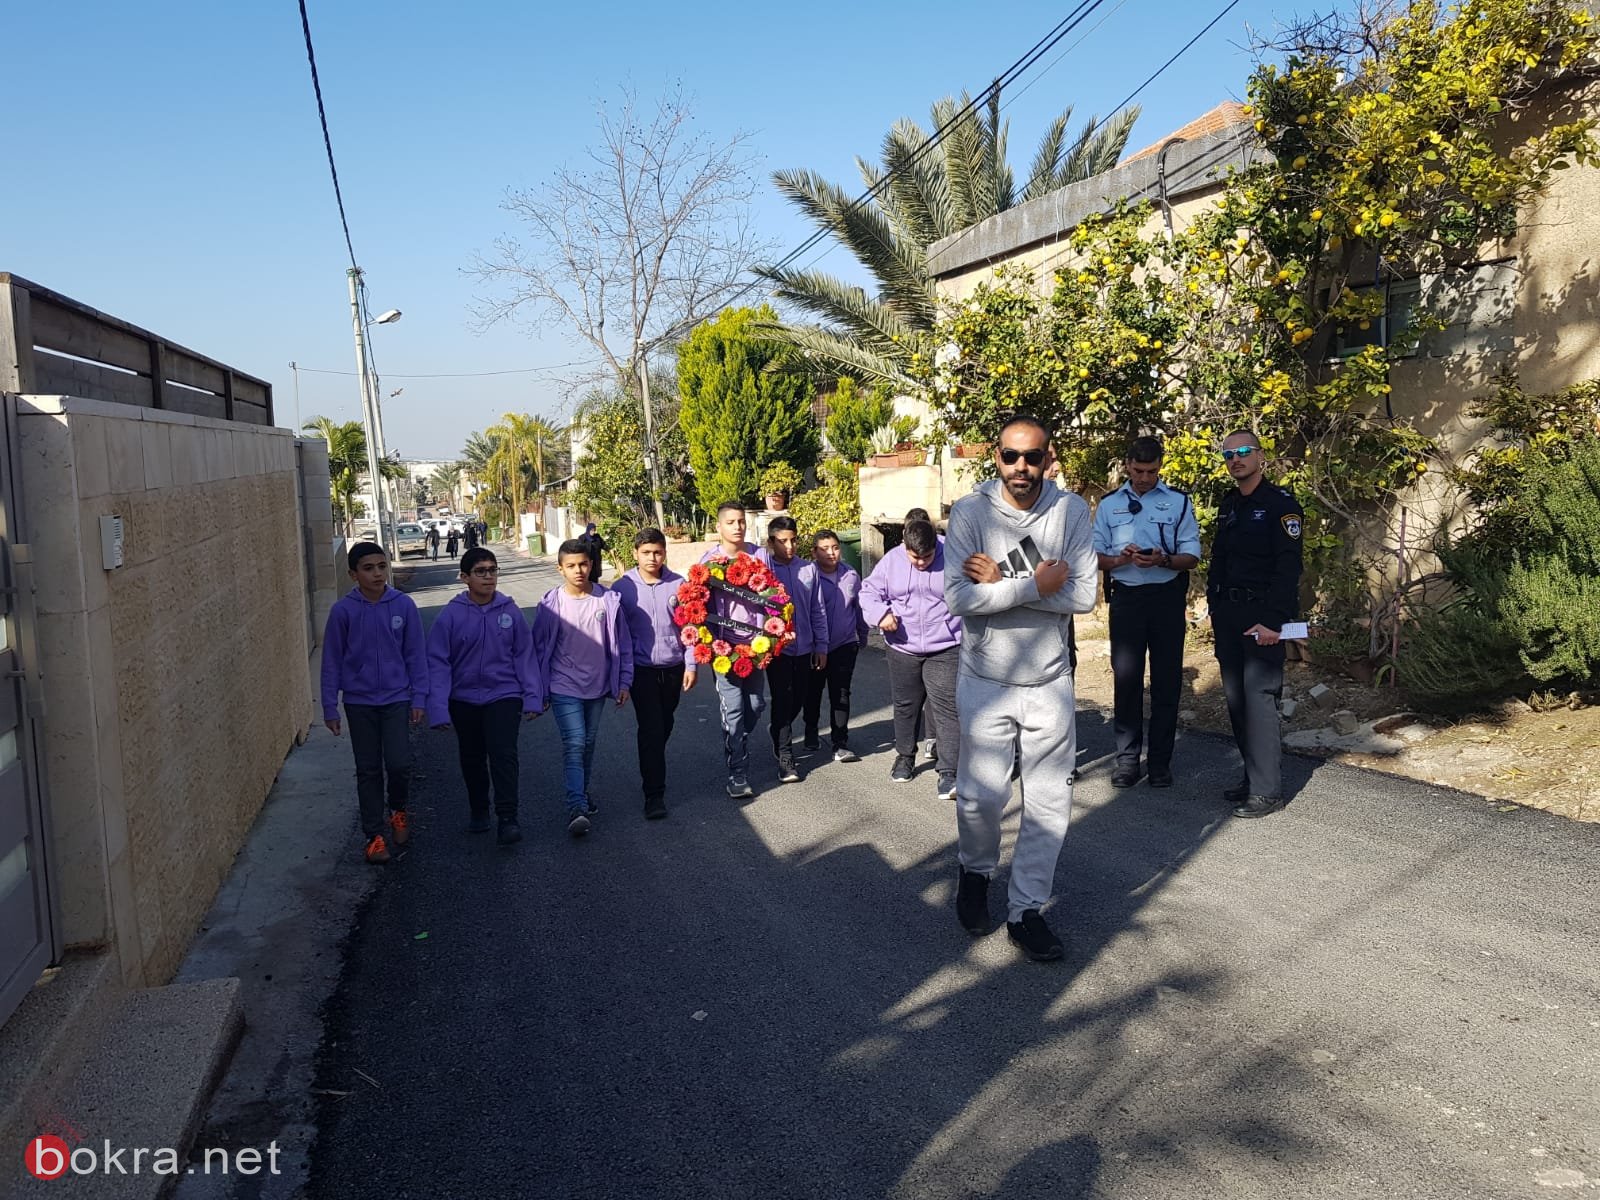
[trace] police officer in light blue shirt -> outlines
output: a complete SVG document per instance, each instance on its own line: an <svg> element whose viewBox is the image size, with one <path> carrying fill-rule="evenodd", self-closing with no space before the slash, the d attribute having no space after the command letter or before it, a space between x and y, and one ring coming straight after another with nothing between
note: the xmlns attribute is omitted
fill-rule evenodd
<svg viewBox="0 0 1600 1200"><path fill-rule="evenodd" d="M1124 466L1127 482L1101 499L1093 522L1093 543L1102 570L1109 572L1110 645L1114 683L1114 726L1117 742L1117 762L1112 778L1113 786L1130 787L1146 773L1153 788L1172 785L1171 759L1176 733L1186 627L1185 606L1190 570L1198 565L1201 550L1197 522L1188 496L1159 482L1163 447L1155 437L1140 437L1131 442ZM1146 768L1142 768L1145 659L1149 652L1151 711Z"/></svg>

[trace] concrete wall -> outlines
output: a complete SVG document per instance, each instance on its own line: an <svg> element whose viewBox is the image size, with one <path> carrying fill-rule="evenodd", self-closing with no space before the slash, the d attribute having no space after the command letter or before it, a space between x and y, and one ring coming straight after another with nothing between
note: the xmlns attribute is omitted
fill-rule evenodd
<svg viewBox="0 0 1600 1200"><path fill-rule="evenodd" d="M71 398L34 396L19 402L23 492L38 581L37 605L46 708L43 726L54 829L53 864L60 887L67 942L115 945L128 983L156 986L170 978L291 747L310 724L308 580L294 436L288 431ZM99 517L123 517L125 565L112 571L102 566Z"/></svg>

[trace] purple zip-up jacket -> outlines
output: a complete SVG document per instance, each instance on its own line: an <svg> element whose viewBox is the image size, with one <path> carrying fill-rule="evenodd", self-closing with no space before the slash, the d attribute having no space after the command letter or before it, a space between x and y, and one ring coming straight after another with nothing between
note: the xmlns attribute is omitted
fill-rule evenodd
<svg viewBox="0 0 1600 1200"><path fill-rule="evenodd" d="M779 564L767 548L763 546L756 554L786 590L794 607L794 625L795 639L784 646L782 653L786 656L804 656L813 653L825 653L829 645L830 627L818 571L814 562L796 556L787 564Z"/></svg>
<svg viewBox="0 0 1600 1200"><path fill-rule="evenodd" d="M521 698L524 713L544 710L546 688L534 650L533 633L523 612L511 598L497 592L487 605L477 605L464 590L444 606L429 631L427 647L430 680L427 709L429 725L449 724L449 700L479 705L510 698Z"/></svg>
<svg viewBox="0 0 1600 1200"><path fill-rule="evenodd" d="M632 686L634 674L634 649L628 623L623 613L622 600L615 590L596 583L592 592L603 600L605 612L602 630L608 666L608 694L614 698ZM558 586L549 590L542 599L536 611L533 628L536 658L545 692L541 708L549 704L548 682L551 676L550 666L560 621L558 596L562 589Z"/></svg>
<svg viewBox="0 0 1600 1200"><path fill-rule="evenodd" d="M326 722L339 719L339 693L346 704L385 705L409 700L411 708L425 708L429 687L425 645L419 611L412 598L388 586L378 602L367 601L357 586L332 606L325 628L321 672L321 698Z"/></svg>
<svg viewBox="0 0 1600 1200"><path fill-rule="evenodd" d="M892 611L900 623L894 632L883 634L886 645L895 650L918 655L930 655L960 644L962 627L960 618L952 614L946 602L944 587L944 547L942 543L937 548L929 571L920 571L912 565L903 545L890 550L876 565L862 585L861 606L863 617L874 628Z"/></svg>
<svg viewBox="0 0 1600 1200"><path fill-rule="evenodd" d="M863 618L860 605L861 578L858 572L841 560L832 575L818 567L817 573L824 599L830 635L827 649L831 651L853 643L864 646L867 640L868 628Z"/></svg>
<svg viewBox="0 0 1600 1200"><path fill-rule="evenodd" d="M666 668L681 664L691 671L696 670L692 648L684 646L680 639L680 628L672 620L672 603L683 577L663 567L659 584L652 585L645 581L637 567L626 572L611 588L620 598L632 641L634 664Z"/></svg>

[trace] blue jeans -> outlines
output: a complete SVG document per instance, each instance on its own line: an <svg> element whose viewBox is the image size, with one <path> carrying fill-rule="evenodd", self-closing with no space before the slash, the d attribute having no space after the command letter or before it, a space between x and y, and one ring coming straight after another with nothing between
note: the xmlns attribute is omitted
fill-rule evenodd
<svg viewBox="0 0 1600 1200"><path fill-rule="evenodd" d="M563 742L563 775L569 813L575 815L585 812L588 804L588 782L591 773L600 719L608 698L583 699L553 694L550 704Z"/></svg>

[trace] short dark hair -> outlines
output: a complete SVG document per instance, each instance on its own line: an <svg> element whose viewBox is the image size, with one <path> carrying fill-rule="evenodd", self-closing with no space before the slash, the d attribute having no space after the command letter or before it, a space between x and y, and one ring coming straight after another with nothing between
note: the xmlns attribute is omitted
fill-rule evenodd
<svg viewBox="0 0 1600 1200"><path fill-rule="evenodd" d="M580 556L588 560L591 556L589 545L577 538L569 538L561 543L557 551L558 564L566 555Z"/></svg>
<svg viewBox="0 0 1600 1200"><path fill-rule="evenodd" d="M774 517L767 528L769 537L778 532L798 532L798 526L795 518L787 515Z"/></svg>
<svg viewBox="0 0 1600 1200"><path fill-rule="evenodd" d="M647 545L666 545L666 537L662 531L653 527L647 527L639 530L634 537L633 544L635 549Z"/></svg>
<svg viewBox="0 0 1600 1200"><path fill-rule="evenodd" d="M1253 443L1260 441L1257 436L1252 430L1240 428L1229 433L1224 437L1224 441L1230 440L1236 437L1249 437Z"/></svg>
<svg viewBox="0 0 1600 1200"><path fill-rule="evenodd" d="M996 446L1010 428L1020 425L1026 425L1035 428L1044 434L1047 445L1053 441L1053 432L1043 420L1031 414L1023 412L1016 412L1007 417L1001 424L996 434Z"/></svg>
<svg viewBox="0 0 1600 1200"><path fill-rule="evenodd" d="M460 561L460 574L465 575L470 574L472 569L480 563L487 562L498 566L496 555L486 547L479 546L467 550L463 555Z"/></svg>
<svg viewBox="0 0 1600 1200"><path fill-rule="evenodd" d="M1164 453L1162 444L1159 439L1153 436L1141 436L1133 440L1129 445L1126 457L1127 461L1149 463L1161 461Z"/></svg>
<svg viewBox="0 0 1600 1200"><path fill-rule="evenodd" d="M905 523L903 543L908 553L920 556L932 553L937 549L937 533L931 522L924 520L915 520Z"/></svg>
<svg viewBox="0 0 1600 1200"><path fill-rule="evenodd" d="M824 528L816 531L811 540L814 547L819 541L831 539L835 541L839 541L839 535L832 529Z"/></svg>
<svg viewBox="0 0 1600 1200"><path fill-rule="evenodd" d="M905 522L917 521L931 521L930 513L925 509L920 507L913 507L906 512L904 519Z"/></svg>
<svg viewBox="0 0 1600 1200"><path fill-rule="evenodd" d="M371 541L359 541L352 546L347 556L348 567L351 572L356 571L361 560L367 557L375 555L382 556L387 560L387 553L381 545Z"/></svg>
<svg viewBox="0 0 1600 1200"><path fill-rule="evenodd" d="M730 510L735 510L742 513L746 511L743 503L737 500L728 499L718 504L716 511L716 516L719 521L723 512Z"/></svg>

